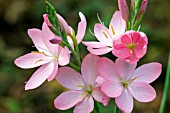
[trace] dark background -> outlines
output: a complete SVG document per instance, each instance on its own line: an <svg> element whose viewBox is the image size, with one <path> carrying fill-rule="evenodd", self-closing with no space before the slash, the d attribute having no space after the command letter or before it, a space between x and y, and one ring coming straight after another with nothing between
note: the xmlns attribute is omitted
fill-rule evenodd
<svg viewBox="0 0 170 113"><path fill-rule="evenodd" d="M24 89L25 83L36 69L32 69L26 70L20 69L14 65L14 59L31 51L36 49L32 48L33 44L27 34L27 29L32 28L37 28L41 29L41 26L43 22L42 16L45 12L45 4L43 0L0 0L0 113L71 113L72 109L65 111L59 111L54 108L53 101L59 94L65 90L65 89L54 80L51 82L46 82L38 88L34 90L26 91ZM163 64L163 70L161 76L151 85L156 89L157 93L157 98L153 101L149 103L140 103L135 100L135 105L133 113L158 113L163 91L163 87L165 79L166 70L167 64L167 60L170 47L170 0L149 0L148 6L145 17L144 17L140 31L146 32L149 40L148 50L147 54L139 61L138 66L139 66L145 63L154 62L159 62ZM79 20L78 12L80 11L83 12L87 19L88 25L85 37L83 40L95 40L95 37L89 33L89 29L93 30L94 24L99 22L97 19L97 12L102 20L107 27L113 14L118 8L117 5L117 0L50 0L55 6L58 13L62 15L66 20L76 31ZM113 112L113 101L111 101L109 108L101 106L102 108L102 113L109 113ZM84 45L80 45L81 52L83 57L88 53ZM170 109L170 97L168 97L168 101L165 113L169 113ZM114 60L115 58L111 53L106 56Z"/></svg>

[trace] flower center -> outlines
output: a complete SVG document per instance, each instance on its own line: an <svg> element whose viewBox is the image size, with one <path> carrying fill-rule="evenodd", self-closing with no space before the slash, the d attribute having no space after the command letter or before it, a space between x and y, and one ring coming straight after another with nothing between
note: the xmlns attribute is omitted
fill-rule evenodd
<svg viewBox="0 0 170 113"><path fill-rule="evenodd" d="M93 88L92 83L91 85L90 83L89 87L90 88L85 91L89 94L91 94L93 90Z"/></svg>
<svg viewBox="0 0 170 113"><path fill-rule="evenodd" d="M137 45L132 43L127 45L130 50L130 51L134 51L133 50L135 47Z"/></svg>
<svg viewBox="0 0 170 113"><path fill-rule="evenodd" d="M127 88L126 87L131 83L127 82L122 82L123 87Z"/></svg>
<svg viewBox="0 0 170 113"><path fill-rule="evenodd" d="M136 77L128 81L122 81L121 83L125 89L126 88L127 88L129 84L135 80L136 80Z"/></svg>

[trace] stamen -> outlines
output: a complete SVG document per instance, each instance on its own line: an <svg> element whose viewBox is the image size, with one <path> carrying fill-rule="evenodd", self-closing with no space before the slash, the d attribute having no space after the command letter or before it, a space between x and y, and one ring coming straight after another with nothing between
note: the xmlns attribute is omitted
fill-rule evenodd
<svg viewBox="0 0 170 113"><path fill-rule="evenodd" d="M43 50L47 52L52 53L50 51L38 46L33 46L31 47L35 47Z"/></svg>
<svg viewBox="0 0 170 113"><path fill-rule="evenodd" d="M97 12L97 17L99 21L102 25L104 25L104 21L103 23L100 18L98 13Z"/></svg>
<svg viewBox="0 0 170 113"><path fill-rule="evenodd" d="M36 64L41 61L43 61L43 59L40 59L36 61L35 64Z"/></svg>
<svg viewBox="0 0 170 113"><path fill-rule="evenodd" d="M94 36L96 35L89 29L89 32Z"/></svg>
<svg viewBox="0 0 170 113"><path fill-rule="evenodd" d="M93 88L92 84L90 84L90 90L94 89Z"/></svg>
<svg viewBox="0 0 170 113"><path fill-rule="evenodd" d="M82 99L84 99L85 95L86 94L82 93Z"/></svg>
<svg viewBox="0 0 170 113"><path fill-rule="evenodd" d="M45 54L43 55L48 56L43 52L33 51L30 53L34 53Z"/></svg>
<svg viewBox="0 0 170 113"><path fill-rule="evenodd" d="M115 33L114 29L112 25L110 25L111 29L113 34L115 35Z"/></svg>
<svg viewBox="0 0 170 113"><path fill-rule="evenodd" d="M106 33L104 31L103 33L108 40L108 37Z"/></svg>

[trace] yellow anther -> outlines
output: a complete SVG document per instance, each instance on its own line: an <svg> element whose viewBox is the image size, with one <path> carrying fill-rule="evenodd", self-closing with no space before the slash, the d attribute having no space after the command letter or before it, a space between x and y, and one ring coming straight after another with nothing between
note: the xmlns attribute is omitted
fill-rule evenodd
<svg viewBox="0 0 170 113"><path fill-rule="evenodd" d="M110 25L110 29L111 28L113 34L115 35L115 33L114 29L112 25Z"/></svg>
<svg viewBox="0 0 170 113"><path fill-rule="evenodd" d="M34 53L37 54L35 53L41 54L45 54L43 55L48 56L43 52L33 51L30 53Z"/></svg>
<svg viewBox="0 0 170 113"><path fill-rule="evenodd" d="M36 61L35 64L36 64L41 61L43 61L43 59L40 59Z"/></svg>
<svg viewBox="0 0 170 113"><path fill-rule="evenodd" d="M90 86L90 90L94 89L93 88L92 84L88 85Z"/></svg>
<svg viewBox="0 0 170 113"><path fill-rule="evenodd" d="M106 33L104 31L103 33L108 40L108 37Z"/></svg>
<svg viewBox="0 0 170 113"><path fill-rule="evenodd" d="M136 77L131 80L132 81L136 80L136 79Z"/></svg>
<svg viewBox="0 0 170 113"><path fill-rule="evenodd" d="M82 99L84 99L85 95L86 94L82 93Z"/></svg>

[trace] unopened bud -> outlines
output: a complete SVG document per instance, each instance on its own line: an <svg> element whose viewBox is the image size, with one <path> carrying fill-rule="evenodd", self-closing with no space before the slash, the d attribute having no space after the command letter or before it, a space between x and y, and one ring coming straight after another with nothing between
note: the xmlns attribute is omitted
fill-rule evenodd
<svg viewBox="0 0 170 113"><path fill-rule="evenodd" d="M118 0L118 4L121 15L123 19L127 21L129 17L129 10L128 6L126 2L126 0Z"/></svg>
<svg viewBox="0 0 170 113"><path fill-rule="evenodd" d="M52 36L49 41L51 42L49 43L56 44L61 44L62 42L62 38L58 36L54 35L56 36Z"/></svg>
<svg viewBox="0 0 170 113"><path fill-rule="evenodd" d="M48 18L48 14L44 14L43 16L44 20L49 27L52 27L52 25L49 20Z"/></svg>

